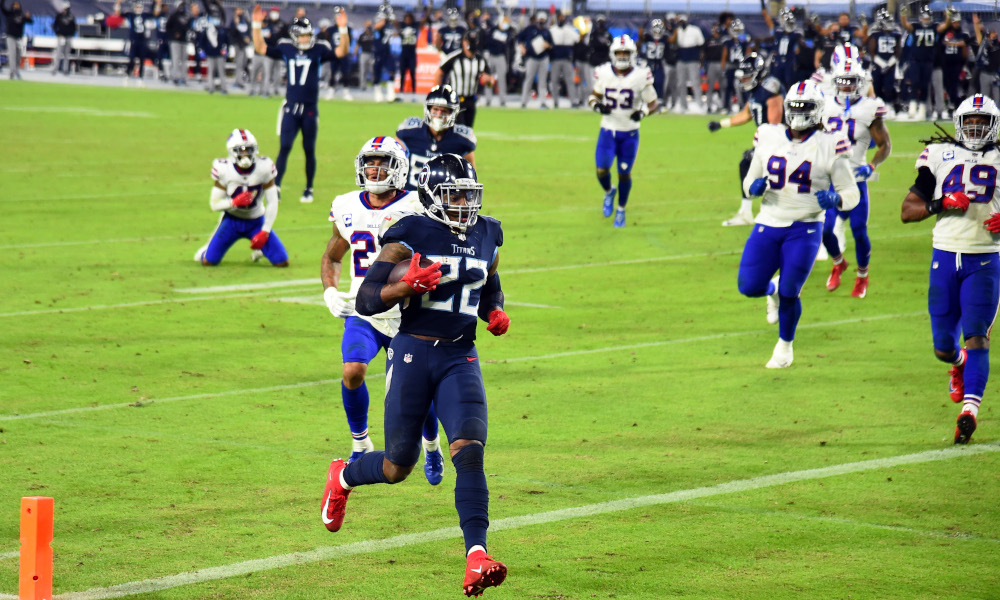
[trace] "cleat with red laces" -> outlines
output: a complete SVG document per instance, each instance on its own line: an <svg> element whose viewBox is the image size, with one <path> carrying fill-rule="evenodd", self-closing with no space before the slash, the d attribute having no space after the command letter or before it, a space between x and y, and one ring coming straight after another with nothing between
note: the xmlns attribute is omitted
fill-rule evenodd
<svg viewBox="0 0 1000 600"><path fill-rule="evenodd" d="M867 292L868 282L868 276L864 277L857 277L854 287L851 293L852 297L859 298L865 298Z"/></svg>
<svg viewBox="0 0 1000 600"><path fill-rule="evenodd" d="M955 444L968 444L974 431L976 430L977 424L976 417L969 411L964 411L958 416L956 427L954 441Z"/></svg>
<svg viewBox="0 0 1000 600"><path fill-rule="evenodd" d="M829 291L834 291L840 286L842 273L847 269L849 265L845 259L839 264L834 264L830 275L827 281L826 286Z"/></svg>
<svg viewBox="0 0 1000 600"><path fill-rule="evenodd" d="M962 364L953 366L949 371L950 378L949 387L949 395L952 401L956 403L961 402L964 398L964 371L966 351L963 347L960 351L963 357Z"/></svg>
<svg viewBox="0 0 1000 600"><path fill-rule="evenodd" d="M477 597L482 594L485 588L499 586L505 579L507 572L506 566L502 563L493 559L482 550L477 550L468 555L463 591L467 597Z"/></svg>
<svg viewBox="0 0 1000 600"><path fill-rule="evenodd" d="M333 532L339 531L345 519L346 503L351 490L343 487L340 482L340 475L347 465L342 459L332 460L328 473L328 478L325 488L322 504L322 516L323 522L328 531Z"/></svg>

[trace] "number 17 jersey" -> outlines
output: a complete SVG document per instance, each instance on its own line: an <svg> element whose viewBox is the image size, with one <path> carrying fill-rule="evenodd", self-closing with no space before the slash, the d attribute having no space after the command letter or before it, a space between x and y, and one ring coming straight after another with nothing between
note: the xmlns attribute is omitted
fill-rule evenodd
<svg viewBox="0 0 1000 600"><path fill-rule="evenodd" d="M598 66L594 71L594 82L593 91L602 95L604 105L612 107L611 113L603 116L601 122L601 128L613 131L633 131L639 129L640 123L630 119L631 114L657 98L656 92L653 86L653 75L648 66L634 67L623 73L616 72L610 62Z"/></svg>

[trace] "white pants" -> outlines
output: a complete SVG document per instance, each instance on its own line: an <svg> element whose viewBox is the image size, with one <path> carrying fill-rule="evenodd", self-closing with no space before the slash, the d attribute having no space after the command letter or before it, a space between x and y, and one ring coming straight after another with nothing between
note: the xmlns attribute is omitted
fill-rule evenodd
<svg viewBox="0 0 1000 600"><path fill-rule="evenodd" d="M546 80L549 68L549 59L528 58L525 62L526 66L525 78L522 88L521 105L524 106L530 97L532 84L537 75L538 80L538 98L541 104L545 104L546 95L548 94Z"/></svg>
<svg viewBox="0 0 1000 600"><path fill-rule="evenodd" d="M71 45L71 38L63 36L57 37L57 44L53 61L53 71L63 71L68 75L71 71L70 55ZM65 67L63 67L62 61L65 61Z"/></svg>
<svg viewBox="0 0 1000 600"><path fill-rule="evenodd" d="M497 80L497 92L501 106L505 106L507 93L507 79L508 71L507 56L504 54L487 54L487 62L491 72ZM492 104L493 93L493 86L488 86L485 91L485 97L488 104Z"/></svg>
<svg viewBox="0 0 1000 600"><path fill-rule="evenodd" d="M698 103L698 98L700 94L700 66L698 62L690 61L679 61L677 64L677 78L675 92L675 98L674 109L687 110L687 88L689 84L692 88L694 101Z"/></svg>
<svg viewBox="0 0 1000 600"><path fill-rule="evenodd" d="M217 88L223 92L227 92L226 71L226 58L223 56L210 56L206 58L207 68L206 87L208 91L213 91ZM218 87L215 82L217 77L219 81Z"/></svg>
<svg viewBox="0 0 1000 600"><path fill-rule="evenodd" d="M570 59L558 59L551 62L551 82L554 106L558 107L559 89L560 81L565 85L567 97L571 105L576 103L576 98L573 67Z"/></svg>

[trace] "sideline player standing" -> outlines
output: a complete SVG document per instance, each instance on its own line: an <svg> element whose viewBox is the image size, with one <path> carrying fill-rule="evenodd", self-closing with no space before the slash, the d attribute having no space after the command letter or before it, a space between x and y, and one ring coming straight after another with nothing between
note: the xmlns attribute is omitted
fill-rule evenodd
<svg viewBox="0 0 1000 600"><path fill-rule="evenodd" d="M434 86L426 96L424 117L410 117L403 121L397 129L396 136L408 149L410 157L410 176L406 187L410 190L417 190L417 177L424 164L432 158L441 154L456 154L461 156L475 167L474 153L477 143L477 139L472 129L464 125L456 125L460 104L458 94L448 85Z"/></svg>
<svg viewBox="0 0 1000 600"><path fill-rule="evenodd" d="M349 492L356 486L380 483L399 483L410 473L418 458L420 429L430 407L435 406L448 436L451 458L456 471L455 502L468 556L463 591L466 596L479 596L486 588L502 584L507 567L486 553L489 496L484 468L484 448L487 438L487 403L475 342L477 317L489 323L486 329L496 336L505 334L511 321L503 310L504 298L497 272L499 248L504 240L499 220L479 215L483 188L472 165L457 155L448 154L433 158L421 170L419 194L425 214L403 216L383 230L381 253L368 270L355 302L359 314L379 314L402 302L401 326L387 353L385 412L386 451L368 453L349 465L338 459L331 463L323 502L323 518L332 532L342 526ZM398 282L387 283L396 264L411 258L409 270ZM420 268L421 254L436 262Z"/></svg>
<svg viewBox="0 0 1000 600"><path fill-rule="evenodd" d="M257 261L262 254L275 266L288 267L288 254L277 235L271 231L278 212L279 194L275 182L276 170L270 158L257 156L258 146L255 138L248 129L235 129L227 140L228 159L218 159L213 162L212 177L215 181L210 198L210 205L213 210L222 212L219 223L209 243L195 252L194 260L206 266L213 266L218 264L232 245L240 238L251 239L252 260Z"/></svg>
<svg viewBox="0 0 1000 600"><path fill-rule="evenodd" d="M1000 301L1000 199L997 186L997 176L1000 160L996 146L1000 121L1000 111L990 98L977 94L963 101L954 115L955 138L934 136L916 161L917 179L902 203L901 218L904 223L921 221L935 214L928 300L935 357L954 366L950 371L950 397L955 402L963 402L955 431L954 444L967 444L976 428L978 412L989 374L989 338ZM959 334L964 335L965 349L959 345Z"/></svg>
<svg viewBox="0 0 1000 600"><path fill-rule="evenodd" d="M615 211L614 228L625 227L625 209L631 189L631 171L638 153L640 120L658 108L657 95L653 85L653 76L648 66L636 67L637 48L635 43L627 34L614 38L611 47L611 61L600 66L594 71L595 83L588 103L593 110L603 115L595 155L597 178L605 193L603 203L603 216L608 217L613 213L615 192L618 191L618 207ZM612 187L610 169L613 164L618 164L618 188Z"/></svg>
<svg viewBox="0 0 1000 600"><path fill-rule="evenodd" d="M287 159L298 132L302 132L302 144L305 155L306 185L299 202L308 203L313 202L313 184L316 168L315 148L318 129L318 114L319 83L322 77L321 66L323 61L334 61L347 55L349 40L346 31L347 16L345 12L337 13L337 27L341 34L341 44L335 50L325 40L318 40L309 18L295 18L288 31L292 39L283 38L271 47L267 46L261 32L264 14L259 4L253 10L252 36L256 53L275 59L284 59L288 72L286 94L279 117L280 149L276 163L277 169L276 183L280 188L287 163Z"/></svg>
<svg viewBox="0 0 1000 600"><path fill-rule="evenodd" d="M353 449L349 461L354 461L366 452L373 451L374 446L368 435L369 394L365 382L368 365L382 347L387 350L391 339L398 332L400 312L396 306L384 313L370 316L358 316L354 309L354 300L370 265L381 248L376 238L380 224L401 212L422 212L422 207L417 194L404 191L408 177L408 159L405 148L393 137L379 136L366 141L355 160L356 183L366 191L342 194L332 201L329 219L335 226L322 259L321 270L325 301L331 313L336 317L345 319L342 349L343 365L342 400L353 442ZM443 473L443 456L440 449L436 414L432 408L425 423L422 443L425 453L425 475L432 485L440 484ZM338 292L342 269L342 260L349 250L351 287L348 293Z"/></svg>
<svg viewBox="0 0 1000 600"><path fill-rule="evenodd" d="M766 60L755 51L742 60L734 74L739 86L747 95L747 101L740 111L732 117L717 121L709 122L708 129L712 132L753 121L758 127L766 123L773 124L781 124L784 87L778 79L767 74ZM745 151L739 166L740 178L740 191L743 196L740 209L733 217L723 222L723 226L753 225L752 199L747 196L742 184L754 155L754 148Z"/></svg>
<svg viewBox="0 0 1000 600"><path fill-rule="evenodd" d="M794 84L784 100L785 125L764 124L758 128L755 154L743 186L750 196L763 196L761 208L744 249L739 266L738 287L741 294L750 297L767 296L767 319L769 323L779 323L779 339L766 368L784 368L792 365L794 333L802 311L799 295L816 259L822 237L824 210L831 208L849 210L858 204L859 193L848 159L851 144L844 135L822 132L824 97L814 82L808 80ZM774 275L780 270L780 279Z"/></svg>

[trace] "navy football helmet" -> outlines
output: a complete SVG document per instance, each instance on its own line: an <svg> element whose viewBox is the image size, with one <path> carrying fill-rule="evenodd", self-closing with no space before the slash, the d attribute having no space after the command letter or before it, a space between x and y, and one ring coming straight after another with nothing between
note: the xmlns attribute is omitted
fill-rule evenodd
<svg viewBox="0 0 1000 600"><path fill-rule="evenodd" d="M315 31L311 22L307 17L296 17L292 22L289 28L289 34L296 46L301 50L307 50L313 47L315 43ZM307 42L301 42L299 38L306 35L310 36Z"/></svg>
<svg viewBox="0 0 1000 600"><path fill-rule="evenodd" d="M432 88L425 98L425 105L424 120L433 131L440 132L449 129L455 125L460 107L458 95L450 85L440 85ZM446 116L433 116L431 110L434 106L448 109L450 113Z"/></svg>
<svg viewBox="0 0 1000 600"><path fill-rule="evenodd" d="M478 182L475 168L465 159L455 154L443 154L429 160L423 167L417 177L418 195L427 216L450 227L453 231L462 232L476 223L478 213L482 205L482 195L483 185Z"/></svg>
<svg viewBox="0 0 1000 600"><path fill-rule="evenodd" d="M766 62L762 56L756 52L752 52L742 60L734 74L735 77L744 91L750 92L759 85L766 75L767 70L766 66Z"/></svg>

